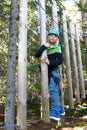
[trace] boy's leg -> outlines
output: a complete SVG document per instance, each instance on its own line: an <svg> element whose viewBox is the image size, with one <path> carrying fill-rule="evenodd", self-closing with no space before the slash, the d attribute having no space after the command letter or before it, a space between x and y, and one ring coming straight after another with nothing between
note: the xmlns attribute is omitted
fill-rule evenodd
<svg viewBox="0 0 87 130"><path fill-rule="evenodd" d="M50 94L51 105L51 109L55 111L55 112L61 114L59 115L64 115L65 113L65 112L62 106L61 107L60 98L60 92L58 84L56 83L53 77L54 76L57 77L59 76L59 71L58 70L54 70L52 73L53 76L52 75L50 78L49 90Z"/></svg>
<svg viewBox="0 0 87 130"><path fill-rule="evenodd" d="M60 103L60 99L59 94L58 87L54 81L53 77L50 77L50 82L49 87L50 97L51 105L51 109L55 110L58 114L59 113L61 104Z"/></svg>

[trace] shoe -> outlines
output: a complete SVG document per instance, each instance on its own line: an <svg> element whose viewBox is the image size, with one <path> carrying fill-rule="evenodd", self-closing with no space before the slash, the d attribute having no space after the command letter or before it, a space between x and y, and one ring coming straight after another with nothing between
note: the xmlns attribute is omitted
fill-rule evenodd
<svg viewBox="0 0 87 130"><path fill-rule="evenodd" d="M65 113L64 109L62 109L61 108L60 113L61 116L65 115Z"/></svg>
<svg viewBox="0 0 87 130"><path fill-rule="evenodd" d="M54 110L50 110L50 118L56 120L60 120L60 114L59 113L55 113L55 111Z"/></svg>

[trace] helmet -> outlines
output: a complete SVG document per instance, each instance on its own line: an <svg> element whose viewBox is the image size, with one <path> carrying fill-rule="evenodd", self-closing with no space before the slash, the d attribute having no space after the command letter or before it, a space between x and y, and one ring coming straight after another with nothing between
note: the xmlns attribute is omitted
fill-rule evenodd
<svg viewBox="0 0 87 130"><path fill-rule="evenodd" d="M50 29L48 33L48 35L53 34L57 35L58 37L59 35L59 31L55 29Z"/></svg>

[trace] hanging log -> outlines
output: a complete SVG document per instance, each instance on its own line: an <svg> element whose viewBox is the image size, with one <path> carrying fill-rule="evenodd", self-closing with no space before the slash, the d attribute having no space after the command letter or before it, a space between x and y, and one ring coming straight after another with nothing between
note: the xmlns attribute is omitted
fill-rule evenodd
<svg viewBox="0 0 87 130"><path fill-rule="evenodd" d="M42 117L45 121L46 122L50 122L49 115L49 101L48 86L48 68L46 63L41 62L41 78L42 92ZM40 8L40 20L41 34L41 44L46 44L46 15L44 9L45 11L45 0L39 0ZM44 51L41 57L41 58L47 56L47 55L46 51Z"/></svg>
<svg viewBox="0 0 87 130"><path fill-rule="evenodd" d="M57 4L55 0L51 0L52 2L52 13L53 23L53 27L57 29L59 32L58 21L57 8ZM63 107L64 105L64 101L63 88L62 81L63 83L62 74L62 69L60 65L59 69L60 67L60 75L61 81L60 85L61 91L61 100ZM58 41L57 44L59 44Z"/></svg>
<svg viewBox="0 0 87 130"><path fill-rule="evenodd" d="M68 86L68 92L69 100L69 104L72 109L74 108L73 97L72 83L71 71L70 60L69 48L68 41L68 34L67 27L66 16L64 12L62 16L63 26L63 31L64 43L65 55L66 69L67 82Z"/></svg>
<svg viewBox="0 0 87 130"><path fill-rule="evenodd" d="M53 27L57 29L58 30L59 29L58 26L58 22L57 9L57 4L55 0L51 0L52 2L52 13L53 23Z"/></svg>
<svg viewBox="0 0 87 130"><path fill-rule="evenodd" d="M87 13L85 12L81 12L82 20L83 27L82 25L83 35L84 43L86 46L87 48ZM84 6L85 5L87 1L85 0L80 0L81 5Z"/></svg>
<svg viewBox="0 0 87 130"><path fill-rule="evenodd" d="M57 29L59 32L58 22L57 9L57 4L55 0L51 0L52 4L52 14L53 24L53 28ZM56 44L59 44L59 42L58 40Z"/></svg>
<svg viewBox="0 0 87 130"><path fill-rule="evenodd" d="M8 57L7 70L6 85L6 98L5 113L5 130L14 130L15 116L15 105L14 107L15 101L15 74L16 70L15 72L16 64L16 41L17 27L16 29L17 25L16 23L17 15L17 0L11 0L10 16L9 29L9 37L8 52ZM1 87L1 83L0 85ZM3 81L2 82L3 84Z"/></svg>
<svg viewBox="0 0 87 130"><path fill-rule="evenodd" d="M72 68L73 74L73 78L72 76L73 80L71 81L73 81L74 89L75 96L78 103L80 103L80 99L79 86L78 74L77 65L76 57L75 46L75 41L74 40L75 36L75 32L74 25L70 19L69 23L70 31L70 42L71 40L70 45L72 58L72 62L73 70Z"/></svg>
<svg viewBox="0 0 87 130"><path fill-rule="evenodd" d="M80 85L81 97L84 98L85 98L85 94L84 81L83 74L82 63L81 52L80 47L80 43L79 34L77 26L75 26L76 36L76 42L77 52L78 58L77 56L78 60L78 65L79 73L80 83L79 87Z"/></svg>
<svg viewBox="0 0 87 130"><path fill-rule="evenodd" d="M27 111L27 0L21 0L20 3L20 23L19 38L19 48L18 63L18 106L17 121L18 126L19 124L20 130L26 130L27 126L27 113L26 115Z"/></svg>

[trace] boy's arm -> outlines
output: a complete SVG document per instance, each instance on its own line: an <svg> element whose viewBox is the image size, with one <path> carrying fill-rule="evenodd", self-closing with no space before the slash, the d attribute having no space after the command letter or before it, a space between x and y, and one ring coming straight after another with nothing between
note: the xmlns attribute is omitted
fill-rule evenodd
<svg viewBox="0 0 87 130"><path fill-rule="evenodd" d="M43 52L47 47L44 45L43 45L36 51L35 56L37 58L39 58Z"/></svg>

